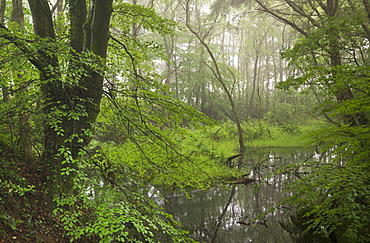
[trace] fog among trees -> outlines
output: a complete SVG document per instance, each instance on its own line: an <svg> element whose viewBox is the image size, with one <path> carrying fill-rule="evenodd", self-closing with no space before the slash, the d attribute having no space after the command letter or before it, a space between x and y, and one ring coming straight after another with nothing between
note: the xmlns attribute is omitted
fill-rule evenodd
<svg viewBox="0 0 370 243"><path fill-rule="evenodd" d="M279 204L303 220L304 228L300 234L313 232L329 242L369 242L369 137L370 87L369 77L370 5L368 0L300 0L177 0L124 1L114 0L0 0L0 162L0 242L195 242L174 218L160 207L155 198L164 196L161 191L185 192L233 184L242 178L264 183L269 180L257 174L255 164L250 164L250 158L256 149L270 147L313 147L316 152L306 160L296 162L274 169L275 175L290 175L283 186L289 196ZM311 158L328 153L330 157L317 161Z"/></svg>

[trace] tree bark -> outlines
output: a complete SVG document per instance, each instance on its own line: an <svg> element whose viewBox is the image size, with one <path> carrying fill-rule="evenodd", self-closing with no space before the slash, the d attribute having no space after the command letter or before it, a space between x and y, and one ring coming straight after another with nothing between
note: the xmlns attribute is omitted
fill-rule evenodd
<svg viewBox="0 0 370 243"><path fill-rule="evenodd" d="M32 148L33 150L32 144L30 141L29 133L30 125L30 116L27 111L25 114L22 109L21 109L17 111L19 120L17 129L19 134L19 144L20 149L24 154L31 155L32 153ZM23 4L23 0L12 0L12 21L18 24L18 27L22 29L24 28L24 19ZM17 77L20 81L23 77L24 76L18 73ZM21 107L21 103L16 106ZM19 94L14 94L17 95Z"/></svg>
<svg viewBox="0 0 370 243"><path fill-rule="evenodd" d="M22 0L12 0L12 20L15 22L22 28L24 27L24 17L23 8L23 4Z"/></svg>
<svg viewBox="0 0 370 243"><path fill-rule="evenodd" d="M330 38L329 48L330 62L331 67L337 67L342 65L342 61L339 44L339 36L335 36L337 32L334 30L333 34L334 36ZM344 123L351 125L363 125L368 124L368 120L365 114L361 113L351 114L352 115L346 114L344 116ZM338 10L339 2L338 0L328 0L327 5L325 9L327 14L331 17L335 18ZM354 98L352 91L349 87L345 87L343 92L338 92L336 95L337 101L340 103L346 100L349 100ZM336 74L334 70L332 74L334 78Z"/></svg>
<svg viewBox="0 0 370 243"><path fill-rule="evenodd" d="M56 55L52 56L39 50L39 58L44 68L40 70L40 78L43 82L42 91L44 103L43 112L46 118L44 124L44 151L42 159L45 172L48 176L49 203L51 204L54 197L72 196L74 186L73 181L75 174L73 170L77 168L75 162L78 158L80 150L89 143L91 139L90 132L99 112L102 95L103 76L95 70L90 69L87 65L81 64L88 74L79 78L77 84L63 84L62 77L58 72L50 72L47 67L52 66L54 70L58 70L58 60ZM90 15L87 14L86 0L69 0L70 38L71 47L78 53L89 51L96 56L92 61L101 66L105 65L109 35L110 18L112 11L112 0L92 0ZM47 0L29 0L33 21L35 34L50 41L55 41L55 35L51 10ZM57 127L52 125L50 120L56 115L55 111L62 112L61 124ZM79 119L71 119L68 114L79 112L83 114L83 110L88 115L79 115ZM62 149L67 152L68 157L58 155ZM63 170L73 169L70 173L62 174ZM69 71L74 71L72 66Z"/></svg>
<svg viewBox="0 0 370 243"><path fill-rule="evenodd" d="M254 64L253 72L252 87L251 94L249 102L249 104L247 112L247 115L248 119L251 115L251 113L253 108L253 104L256 87L257 78L259 59L259 48L255 50L256 52L256 54Z"/></svg>
<svg viewBox="0 0 370 243"><path fill-rule="evenodd" d="M85 38L84 31L84 25L87 20L87 11L86 0L70 0L68 1L69 7L70 29L70 41L72 48L78 52L82 52L84 49Z"/></svg>
<svg viewBox="0 0 370 243"><path fill-rule="evenodd" d="M1 0L0 3L0 23L3 23L4 21L4 17L6 5L6 0Z"/></svg>

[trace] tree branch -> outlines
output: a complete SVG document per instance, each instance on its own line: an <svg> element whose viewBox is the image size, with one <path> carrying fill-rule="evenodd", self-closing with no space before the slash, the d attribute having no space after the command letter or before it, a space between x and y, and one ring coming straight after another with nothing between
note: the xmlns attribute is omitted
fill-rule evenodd
<svg viewBox="0 0 370 243"><path fill-rule="evenodd" d="M17 39L1 22L0 24L0 29L3 29L4 31L2 36L1 34L1 37L9 41L9 42L14 44L22 53L26 55L27 58L30 62L32 64L41 72L45 74L47 72L46 71L44 67L39 60L35 57L34 56L35 54L30 51L24 44L20 44L23 42L18 41L18 37Z"/></svg>
<svg viewBox="0 0 370 243"><path fill-rule="evenodd" d="M285 1L294 11L308 19L314 26L319 27L321 26L309 15L300 7L295 3L289 0L285 0Z"/></svg>
<svg viewBox="0 0 370 243"><path fill-rule="evenodd" d="M369 21L370 19L370 5L368 1L369 0L363 0L363 3L366 11L368 15L367 14Z"/></svg>
<svg viewBox="0 0 370 243"><path fill-rule="evenodd" d="M308 35L304 30L299 27L294 23L285 18L284 18L281 16L268 9L261 1L257 0L255 1L264 9L260 9L260 11L265 12L266 12L274 17L280 21L289 25L299 32L300 33L307 37Z"/></svg>

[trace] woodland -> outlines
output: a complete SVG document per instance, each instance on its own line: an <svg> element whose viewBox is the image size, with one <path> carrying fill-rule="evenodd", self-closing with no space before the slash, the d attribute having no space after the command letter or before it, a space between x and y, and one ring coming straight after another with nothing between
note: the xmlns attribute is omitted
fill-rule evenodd
<svg viewBox="0 0 370 243"><path fill-rule="evenodd" d="M292 176L283 188L290 196L279 205L291 210L304 221L304 234L310 231L325 238L327 242L370 242L370 236L370 121L370 0L169 0L0 0L0 242L195 242L174 218L160 207L153 198L161 194L154 188L165 188L183 191L233 184L250 170L245 164L252 147L270 147L314 146L318 153L332 153L330 159L319 161L303 161L279 168L274 172Z"/></svg>

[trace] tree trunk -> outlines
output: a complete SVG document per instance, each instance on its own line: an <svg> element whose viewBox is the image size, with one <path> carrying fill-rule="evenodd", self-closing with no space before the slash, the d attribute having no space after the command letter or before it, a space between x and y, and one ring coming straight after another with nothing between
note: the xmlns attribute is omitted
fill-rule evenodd
<svg viewBox="0 0 370 243"><path fill-rule="evenodd" d="M85 66L87 75L79 78L77 85L69 84L64 84L59 73L51 72L44 68L40 72L40 78L43 82L42 91L44 103L43 112L46 118L44 124L44 152L42 158L42 162L45 172L48 176L47 185L50 205L55 196L59 197L73 195L73 180L75 175L76 163L80 150L89 143L91 139L90 132L99 112L100 103L102 96L103 75ZM85 0L69 0L70 34L70 42L72 47L76 52L89 51L97 56L93 62L104 66L107 52L110 18L112 11L112 0L98 0L92 1L91 10L88 16ZM54 42L55 36L51 10L47 0L29 0L33 21L35 34ZM53 66L54 70L58 70L58 60L56 56L51 56L39 50L39 57L43 67ZM62 117L57 118L62 122L57 126L52 123L52 119L62 112ZM71 119L68 114L77 113L78 119ZM71 169L71 171L62 175L62 171ZM69 70L73 71L73 65ZM88 115L83 115L84 111Z"/></svg>
<svg viewBox="0 0 370 243"><path fill-rule="evenodd" d="M252 84L252 89L250 98L247 112L247 116L249 119L252 113L254 97L256 89L257 75L259 59L259 49L257 49L254 63L253 75Z"/></svg>
<svg viewBox="0 0 370 243"><path fill-rule="evenodd" d="M0 5L0 23L4 23L5 10L6 6L6 0L1 0ZM3 84L1 88L2 88L2 102L6 102L8 98L9 94L9 90L7 86L8 85ZM2 48L1 45L0 48Z"/></svg>
<svg viewBox="0 0 370 243"><path fill-rule="evenodd" d="M12 0L12 20L15 22L22 28L24 27L24 20L23 5L22 0Z"/></svg>
<svg viewBox="0 0 370 243"><path fill-rule="evenodd" d="M339 44L339 36L336 36L336 32L334 29L330 32L334 35L330 37L329 49L330 63L330 67L337 67L342 65L340 49ZM281 15L268 9L260 0L256 0L257 4L262 7L262 11L266 12L274 17L280 21L284 22L292 27L297 31L306 37L310 34L304 30L294 23L289 20L285 18ZM369 120L363 112L349 115L344 115L344 123L351 125L362 125L369 124ZM327 0L325 5L319 1L321 7L324 11L327 16L334 18L338 12L339 7L340 5L339 0ZM339 91L336 95L336 98L339 104L340 103L346 100L355 98L352 91L349 87L343 87L343 91ZM324 27L326 23L325 22L320 25L311 18L306 14L304 14L300 8L292 8L293 11L305 18L316 27L319 28ZM366 11L370 17L370 9L369 5L368 0L362 0ZM286 3L291 5L293 1L285 0ZM336 73L332 71L332 77L335 78Z"/></svg>
<svg viewBox="0 0 370 243"><path fill-rule="evenodd" d="M339 42L339 37L337 36L335 31L333 31L333 36L329 39L330 41L329 45L330 65L333 67L337 67L342 65L341 55L340 51ZM365 125L369 122L365 114L361 113L354 114L344 114L344 123L351 125ZM339 0L328 0L326 8L326 14L331 17L335 17L337 13L339 4ZM352 91L349 87L345 87L343 91L336 94L337 101L340 103L346 100L353 99L354 97ZM334 70L332 73L333 77L337 76Z"/></svg>
<svg viewBox="0 0 370 243"><path fill-rule="evenodd" d="M221 85L226 94L231 106L234 121L237 127L238 135L239 149L239 153L243 154L244 156L245 150L245 146L243 138L243 132L238 114L237 115L235 104L232 95L223 79L221 72L219 68L218 63L213 53L207 44L199 35L195 30L193 30L189 23L190 19L190 15L188 6L187 5L186 12L186 24L191 33L193 33L200 42L204 47L208 53L212 61L214 68L214 70L210 65L209 67ZM241 165L243 156L241 156L239 161L238 164L239 168Z"/></svg>
<svg viewBox="0 0 370 243"><path fill-rule="evenodd" d="M29 135L30 123L30 116L27 111L27 113L23 113L23 110L17 110L18 114L19 120L17 129L19 134L19 146L22 153L30 155L32 154L32 145L30 141ZM23 29L24 27L23 1L21 0L12 0L12 21L18 24L19 28ZM20 81L22 79L23 75L19 74L18 73L17 77ZM21 104L16 105L19 107Z"/></svg>
<svg viewBox="0 0 370 243"><path fill-rule="evenodd" d="M370 21L370 5L368 0L363 0L364 7L367 13L367 16Z"/></svg>

